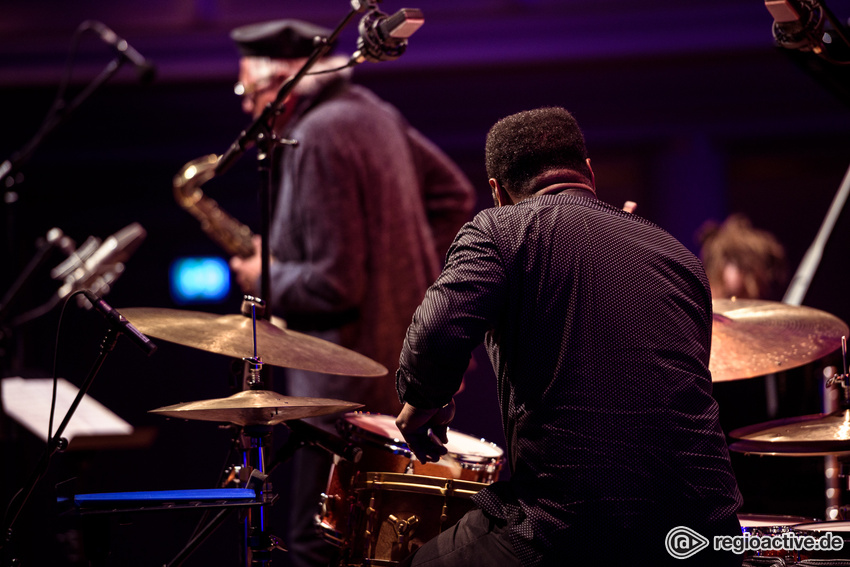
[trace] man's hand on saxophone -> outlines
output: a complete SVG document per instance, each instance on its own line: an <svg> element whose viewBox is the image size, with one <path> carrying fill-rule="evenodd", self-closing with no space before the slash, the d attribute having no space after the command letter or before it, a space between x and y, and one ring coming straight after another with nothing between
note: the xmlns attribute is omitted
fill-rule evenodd
<svg viewBox="0 0 850 567"><path fill-rule="evenodd" d="M234 274L237 283L244 293L255 294L259 291L259 279L261 274L262 260L261 256L262 244L262 238L258 235L254 235L251 240L254 247L254 253L250 256L243 258L234 255L230 260L229 265Z"/></svg>

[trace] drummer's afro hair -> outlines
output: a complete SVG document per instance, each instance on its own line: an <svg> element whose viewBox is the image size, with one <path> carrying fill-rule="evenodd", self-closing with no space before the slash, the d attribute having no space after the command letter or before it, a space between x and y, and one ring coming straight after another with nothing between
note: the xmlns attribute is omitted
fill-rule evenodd
<svg viewBox="0 0 850 567"><path fill-rule="evenodd" d="M489 131L486 142L485 159L488 178L495 178L507 191L518 196L528 196L532 191L534 178L545 171L552 169L572 169L591 181L592 174L586 162L587 154L584 137L575 119L569 111L560 107L544 107L511 115L499 120Z"/></svg>

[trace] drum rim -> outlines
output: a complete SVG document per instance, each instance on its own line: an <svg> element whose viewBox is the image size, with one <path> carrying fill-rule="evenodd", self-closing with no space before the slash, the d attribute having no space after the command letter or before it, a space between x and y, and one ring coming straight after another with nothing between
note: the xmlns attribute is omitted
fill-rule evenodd
<svg viewBox="0 0 850 567"><path fill-rule="evenodd" d="M743 520L750 518L767 518L780 520L802 520L794 524L768 524L766 523L760 526L748 526L751 527L770 527L798 525L808 523L816 523L820 520L816 518L805 517L789 515L769 514L753 513L740 513L736 515L743 528Z"/></svg>
<svg viewBox="0 0 850 567"><path fill-rule="evenodd" d="M484 488L491 485L484 483L458 479L401 473L397 473L378 471L366 472L365 478L358 478L353 484L354 492L373 490L377 491L381 490L430 494L435 494L447 496L460 496L466 498L470 498Z"/></svg>
<svg viewBox="0 0 850 567"><path fill-rule="evenodd" d="M833 530L823 528L815 529L812 527L817 526L827 526L831 524L844 524L848 529L846 532L850 538L850 520L844 519L846 520L837 520L814 522L800 524L793 526L794 531L819 532L829 532ZM838 533L844 533L843 531Z"/></svg>

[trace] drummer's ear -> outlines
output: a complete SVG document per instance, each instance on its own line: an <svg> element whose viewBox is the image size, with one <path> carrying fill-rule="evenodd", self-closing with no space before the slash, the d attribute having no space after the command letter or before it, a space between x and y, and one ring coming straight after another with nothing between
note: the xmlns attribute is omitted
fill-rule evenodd
<svg viewBox="0 0 850 567"><path fill-rule="evenodd" d="M513 204L513 201L511 197L502 185L494 178L490 178L489 181L495 206L500 207Z"/></svg>

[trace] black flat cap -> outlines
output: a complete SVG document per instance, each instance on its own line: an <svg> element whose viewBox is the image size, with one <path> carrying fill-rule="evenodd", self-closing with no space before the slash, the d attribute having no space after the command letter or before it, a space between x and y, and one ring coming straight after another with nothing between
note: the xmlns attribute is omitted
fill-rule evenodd
<svg viewBox="0 0 850 567"><path fill-rule="evenodd" d="M232 30L230 36L242 56L254 56L287 59L309 57L314 49L314 37L319 36L326 38L331 34L331 30L303 21L291 19L284 19L245 25Z"/></svg>

